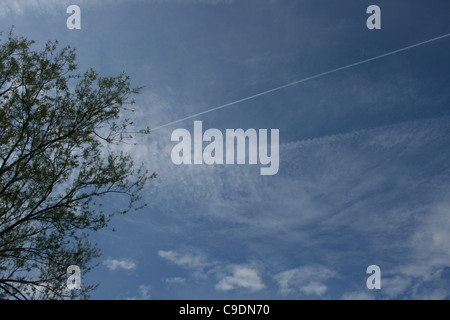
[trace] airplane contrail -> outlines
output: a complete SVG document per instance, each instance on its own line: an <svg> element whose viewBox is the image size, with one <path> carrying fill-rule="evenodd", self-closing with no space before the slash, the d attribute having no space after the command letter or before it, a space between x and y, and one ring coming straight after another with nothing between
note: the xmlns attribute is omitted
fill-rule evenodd
<svg viewBox="0 0 450 320"><path fill-rule="evenodd" d="M173 124L205 114L238 104L242 102L246 101L277 91L311 80L340 71L373 61L405 51L411 49L445 38L450 36L450 33L437 37L418 43L405 47L386 53L367 59L354 63L341 67L337 68L324 72L299 80L256 94L219 106L176 120L172 121L163 125L153 128L152 131L157 130L161 128L169 126Z"/></svg>

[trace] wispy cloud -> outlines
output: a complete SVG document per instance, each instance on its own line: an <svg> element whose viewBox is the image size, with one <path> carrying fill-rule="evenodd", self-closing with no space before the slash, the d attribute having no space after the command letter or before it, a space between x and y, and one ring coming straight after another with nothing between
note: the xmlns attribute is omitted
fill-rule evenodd
<svg viewBox="0 0 450 320"><path fill-rule="evenodd" d="M28 12L37 12L41 13L45 12L51 14L66 14L66 9L69 5L74 4L73 1L67 0L26 0L16 1L0 0L0 16L16 15L21 16ZM100 0L87 1L85 0L80 0L75 4L79 5L95 5L108 3L108 1ZM118 1L111 1L112 3Z"/></svg>
<svg viewBox="0 0 450 320"><path fill-rule="evenodd" d="M164 158L170 159L170 147L152 156L163 178L154 189L149 191L149 201L157 202L156 207L163 208L166 214L182 224L183 229L171 229L174 233L196 230L207 220L228 225L221 237L242 243L256 255L260 254L268 265L275 264L279 270L287 270L267 252L268 248L275 247L282 242L285 249L295 253L295 259L306 259L306 265L317 263L307 255L317 249L326 254L320 263L325 267L322 278L318 275L308 280L301 275L309 269L294 269L277 273L278 291L281 295L298 294L322 296L329 292L328 280L338 276L326 263L365 270L362 260L347 260L348 252L344 249L351 246L354 259L382 249L389 264L382 260L370 262L382 266L384 297L400 297L404 294L428 296L441 296L443 291L424 292L415 288L425 288L427 284L438 282L450 262L447 213L449 206L444 203L436 206L436 201L447 198L448 176L448 133L449 117L444 117L403 123L285 144L280 147L281 172L270 179L261 179L250 167L174 166ZM217 279L215 289L242 288L236 284L239 277L233 270L224 271L229 262L215 260L194 252L170 251L159 255L192 271L200 264L207 277ZM266 236L273 242L261 250L256 243L245 239ZM416 162L425 153L432 153L435 147L442 155L427 162ZM164 139L164 133L154 133L156 143ZM180 206L191 209L179 212ZM393 264L398 266L396 270L392 269ZM328 248L333 242L333 249Z"/></svg>
<svg viewBox="0 0 450 320"><path fill-rule="evenodd" d="M448 214L450 210L450 203L447 199L442 201L427 208L424 208L415 216L418 226L410 235L406 242L406 246L411 254L406 256L404 262L393 268L388 271L382 281L382 288L387 297L396 298L404 296L405 294L416 299L448 299L449 295L446 287L445 272L450 269L450 236L448 231L450 228L450 218ZM441 197L448 199L448 194Z"/></svg>
<svg viewBox="0 0 450 320"><path fill-rule="evenodd" d="M180 266L191 269L202 269L207 266L211 265L204 255L197 252L193 253L194 252L179 252L168 250L170 251L158 250L158 256L162 258L166 259Z"/></svg>
<svg viewBox="0 0 450 320"><path fill-rule="evenodd" d="M149 285L140 285L138 289L138 296L135 296L127 298L126 300L150 300L151 298L150 289L151 291L151 286Z"/></svg>
<svg viewBox="0 0 450 320"><path fill-rule="evenodd" d="M109 270L113 271L118 269L122 269L132 271L130 270L135 270L137 266L135 262L131 260L126 259L122 259L122 260L108 258L108 259L103 262L103 263Z"/></svg>
<svg viewBox="0 0 450 320"><path fill-rule="evenodd" d="M137 2L144 2L144 0L87 0L77 0L75 4L72 0L24 0L16 1L0 0L0 17L11 15L16 15L21 16L28 12L44 12L50 14L66 14L65 10L69 5L76 4L82 8L85 7L99 6L103 5L108 6L124 3ZM233 0L151 0L147 2L157 3L191 4L199 4L210 5L225 4L233 2Z"/></svg>
<svg viewBox="0 0 450 320"><path fill-rule="evenodd" d="M309 295L314 295L321 296L329 289L325 283L329 279L338 277L338 274L334 271L322 266L303 266L301 267L281 272L275 275L275 278L279 286L279 292L283 295L287 295L292 293L299 292Z"/></svg>
<svg viewBox="0 0 450 320"><path fill-rule="evenodd" d="M172 277L170 278L164 278L161 280L165 283L172 284L181 284L186 282L186 278L178 277Z"/></svg>
<svg viewBox="0 0 450 320"><path fill-rule="evenodd" d="M165 251L161 250L157 252L159 256L172 262L179 266L192 271L191 276L196 279L207 279L217 281L215 289L219 291L227 291L239 289L244 289L253 292L259 291L265 288L259 268L253 264L233 264L221 261L207 259L206 255L197 250L194 252L189 252ZM170 283L183 283L187 280L178 276L173 278L162 278L163 282Z"/></svg>

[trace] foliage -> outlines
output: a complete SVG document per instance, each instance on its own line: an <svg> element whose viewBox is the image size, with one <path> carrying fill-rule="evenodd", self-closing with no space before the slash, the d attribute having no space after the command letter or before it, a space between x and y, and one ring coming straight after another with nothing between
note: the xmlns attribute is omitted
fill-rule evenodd
<svg viewBox="0 0 450 320"><path fill-rule="evenodd" d="M129 77L123 73L115 77L100 77L92 68L81 75L76 73L77 67L75 50L69 47L58 49L58 41L48 42L41 51L32 51L33 42L10 32L7 39L0 44L0 298L35 299L86 298L96 286L83 284L83 289L69 291L66 287L67 276L66 269L69 265L78 265L84 273L91 269L91 260L99 255L99 250L89 242L88 233L106 227L114 213L104 213L99 203L111 194L125 195L129 201L126 207L116 212L123 214L136 207L140 192L148 179L156 177L154 173L150 175L142 167L136 168L129 154L119 151L113 147L128 142L138 133L149 134L149 129L129 133L127 128L133 124L130 119L122 119L123 112L132 111L126 107L134 103L130 96L138 93L140 88L131 88Z"/></svg>

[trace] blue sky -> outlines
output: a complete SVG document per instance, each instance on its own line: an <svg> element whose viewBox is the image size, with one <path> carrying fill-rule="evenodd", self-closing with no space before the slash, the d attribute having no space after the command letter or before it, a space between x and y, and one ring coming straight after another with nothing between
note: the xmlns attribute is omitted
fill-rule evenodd
<svg viewBox="0 0 450 320"><path fill-rule="evenodd" d="M139 138L137 147L126 147L137 162L158 173L158 178L147 185L143 193L148 208L112 219L113 232L107 228L91 237L103 251L97 267L81 279L101 284L91 297L95 299L450 299L450 59L450 41L447 37L376 60L329 74L156 130L149 136ZM16 33L37 41L37 47L51 38L76 48L81 71L93 66L101 75L115 75L126 70L135 86L146 86L136 100L136 124L142 127L156 127L287 84L448 34L449 1L269 0L50 1L18 1L0 1L0 29L6 31L14 24ZM170 141L172 131L180 127L193 132L194 120L202 121L204 129L280 129L280 171L274 176L260 176L258 165L173 165L170 156L174 143ZM81 30L66 29L66 7L75 3L81 7ZM381 7L381 30L368 30L366 9L371 3ZM381 270L381 290L368 290L366 268L377 264ZM120 205L120 198L108 203L112 208Z"/></svg>

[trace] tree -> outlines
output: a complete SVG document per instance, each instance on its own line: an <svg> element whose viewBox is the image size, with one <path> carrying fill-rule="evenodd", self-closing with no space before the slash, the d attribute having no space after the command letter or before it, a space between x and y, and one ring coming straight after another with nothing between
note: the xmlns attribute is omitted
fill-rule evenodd
<svg viewBox="0 0 450 320"><path fill-rule="evenodd" d="M150 129L133 132L128 131L133 122L128 118L123 119L123 114L133 112L128 106L134 103L132 95L137 94L140 88L131 88L129 77L123 73L115 77L101 77L92 68L81 75L76 73L77 67L75 50L69 46L58 50L58 41L49 41L41 51L31 50L34 42L9 32L7 40L0 42L0 299L41 299L86 298L96 286L83 284L82 290L68 290L66 284L68 276L66 272L68 265L78 265L84 273L92 268L92 259L99 256L99 249L89 242L89 233L107 227L112 216L117 213L125 214L131 209L137 209L140 192L148 179L153 178L142 166L136 168L129 154L118 150L121 144L128 143L139 133L148 134ZM104 213L101 205L108 195L123 195L127 200L125 207L111 213Z"/></svg>

